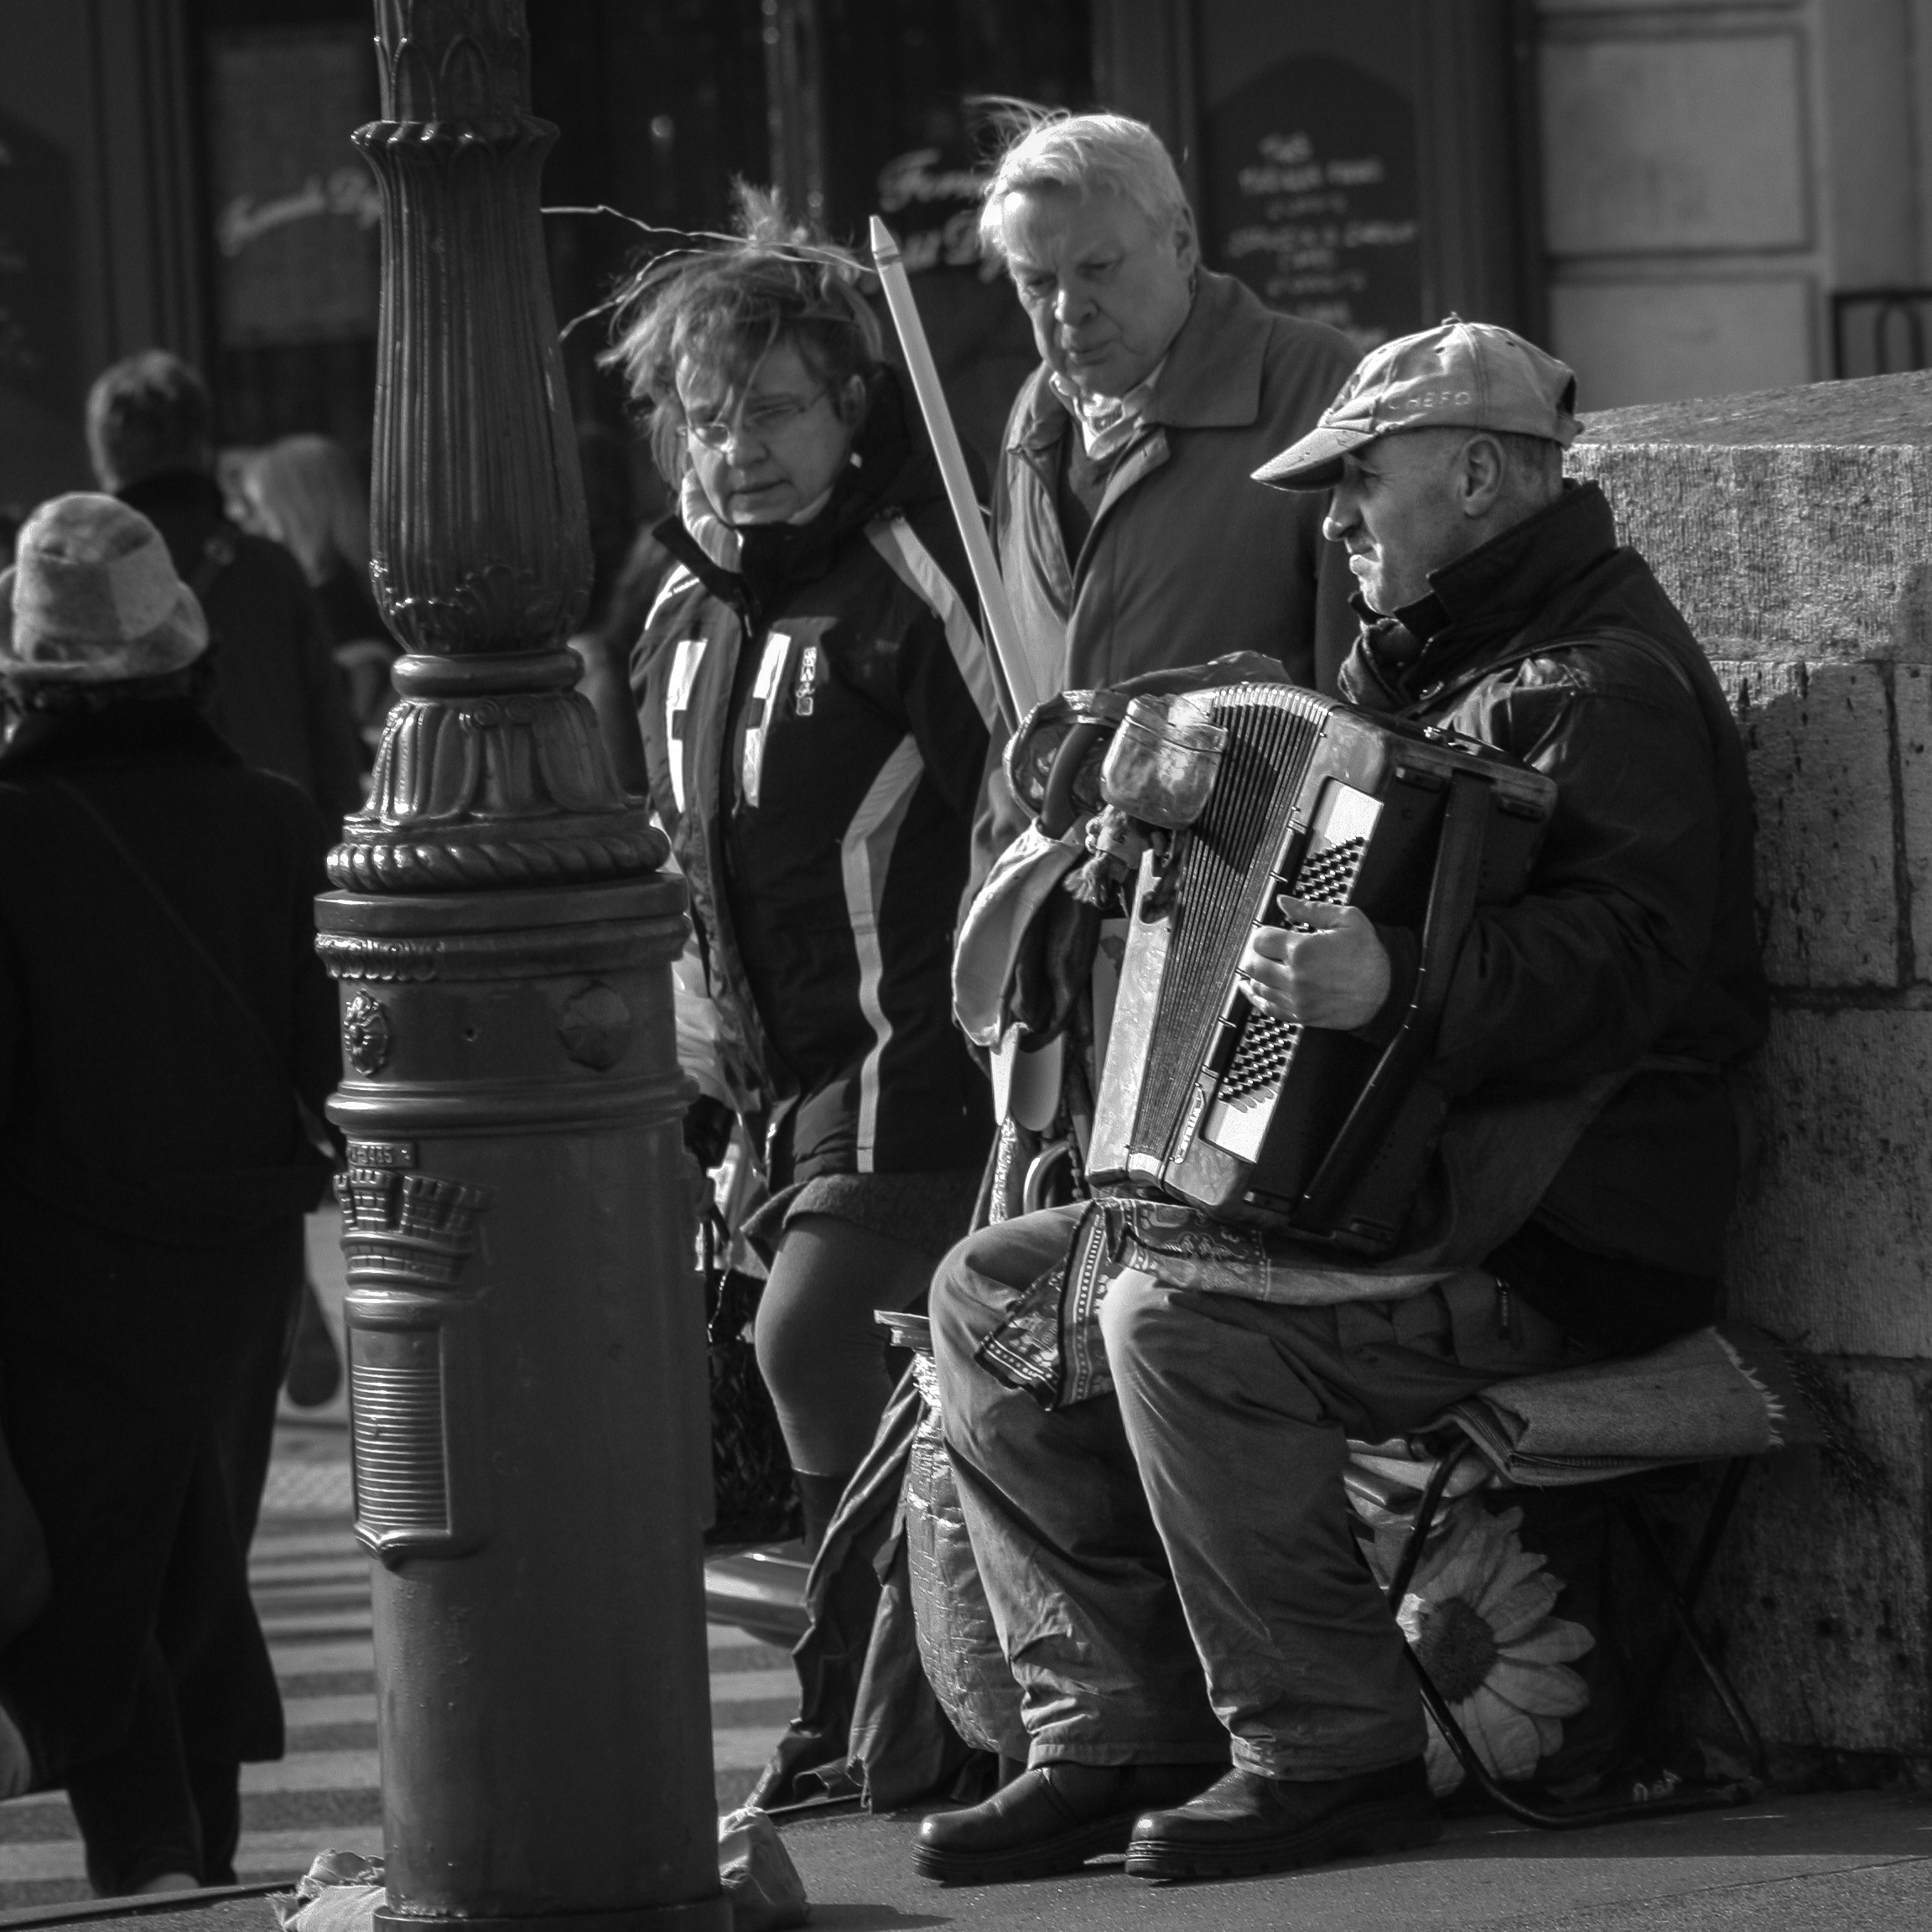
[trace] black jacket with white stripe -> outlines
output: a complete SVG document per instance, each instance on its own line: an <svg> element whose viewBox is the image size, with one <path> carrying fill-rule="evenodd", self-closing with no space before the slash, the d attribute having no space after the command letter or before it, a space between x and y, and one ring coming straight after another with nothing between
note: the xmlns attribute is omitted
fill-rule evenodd
<svg viewBox="0 0 1932 1932"><path fill-rule="evenodd" d="M984 1159L992 1130L987 1086L951 1020L949 974L955 917L969 865L971 822L987 765L994 705L969 575L934 460L894 371L875 377L869 413L830 503L810 524L733 532L707 519L690 488L685 516L657 532L678 560L634 654L632 673L653 803L686 873L710 993L718 1008L723 1072L765 1143L773 1188L829 1173L933 1171L974 1167Z"/></svg>

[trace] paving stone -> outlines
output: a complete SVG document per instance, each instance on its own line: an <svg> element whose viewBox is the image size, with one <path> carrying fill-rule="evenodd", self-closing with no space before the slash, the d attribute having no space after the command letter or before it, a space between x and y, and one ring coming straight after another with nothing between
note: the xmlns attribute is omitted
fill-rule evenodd
<svg viewBox="0 0 1932 1932"><path fill-rule="evenodd" d="M1714 660L1714 667L1739 719L1758 811L1757 887L1768 974L1775 985L1808 989L1892 987L1898 982L1898 932L1888 705L1883 668L1873 664L1809 666L1795 660Z"/></svg>
<svg viewBox="0 0 1932 1932"><path fill-rule="evenodd" d="M1766 1047L1746 1069L1747 1088L1762 1145L1731 1233L1727 1272L1731 1313L1823 1353L1904 1358L1932 1357L1932 1012L1852 1008L1833 1012L1776 1010Z"/></svg>
<svg viewBox="0 0 1932 1932"><path fill-rule="evenodd" d="M1727 1667L1775 1753L1810 1751L1896 1753L1923 1766L1932 1747L1932 1639L1924 1532L1927 1509L1926 1370L1916 1365L1826 1361L1818 1366L1857 1459L1849 1462L1815 1449L1794 1449L1763 1459L1752 1476L1710 1581L1711 1620L1723 1630Z"/></svg>

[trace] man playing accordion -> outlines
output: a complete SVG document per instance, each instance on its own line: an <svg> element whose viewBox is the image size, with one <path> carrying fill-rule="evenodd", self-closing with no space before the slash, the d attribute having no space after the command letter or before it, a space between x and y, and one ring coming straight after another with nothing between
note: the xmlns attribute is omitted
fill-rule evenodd
<svg viewBox="0 0 1932 1932"><path fill-rule="evenodd" d="M931 1309L945 1429L975 1554L1023 1703L1030 1768L983 1805L929 1818L915 1857L928 1876L967 1883L1038 1875L1125 1847L1130 1873L1152 1879L1267 1869L1428 1841L1440 1827L1423 1768L1424 1720L1395 1620L1353 1545L1343 1483L1347 1441L1409 1435L1464 1396L1508 1378L1652 1348L1711 1321L1741 1153L1726 1071L1763 1037L1767 1003L1752 907L1753 811L1735 724L1695 640L1640 557L1621 547L1601 490L1563 479L1562 451L1576 433L1571 372L1508 330L1454 319L1372 352L1311 432L1255 474L1275 488L1333 491L1325 531L1348 549L1363 629L1341 674L1342 697L1372 716L1453 730L1511 755L1554 782L1555 802L1521 897L1478 907L1451 963L1427 1077L1451 1097L1436 1166L1394 1253L1372 1263L1270 1235L1265 1265L1134 1258L1106 1279L1097 1322L1109 1391L1049 1406L995 1369L985 1344L1065 1259L1082 1208L1051 1209L984 1228L954 1249L935 1277ZM1286 927L1258 931L1240 963L1249 1000L1280 1020L1383 1041L1410 1004L1418 936L1345 907L1288 901ZM1213 1255L1215 1225L1203 1216L1188 1253Z"/></svg>

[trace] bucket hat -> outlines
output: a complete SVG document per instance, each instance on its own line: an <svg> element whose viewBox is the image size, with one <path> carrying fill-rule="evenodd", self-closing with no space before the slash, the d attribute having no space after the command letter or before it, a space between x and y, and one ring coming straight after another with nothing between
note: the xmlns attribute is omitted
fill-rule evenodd
<svg viewBox="0 0 1932 1932"><path fill-rule="evenodd" d="M1435 427L1456 427L1535 436L1568 447L1581 427L1574 413L1576 379L1567 366L1506 328L1450 317L1436 327L1382 345L1365 357L1311 431L1252 474L1255 480L1290 490L1327 489L1340 480L1343 455L1389 434Z"/></svg>
<svg viewBox="0 0 1932 1932"><path fill-rule="evenodd" d="M34 510L18 532L15 564L0 574L0 676L13 683L106 683L164 675L190 664L205 651L210 634L199 601L177 576L164 541L148 519L112 496L79 491L53 499Z"/></svg>

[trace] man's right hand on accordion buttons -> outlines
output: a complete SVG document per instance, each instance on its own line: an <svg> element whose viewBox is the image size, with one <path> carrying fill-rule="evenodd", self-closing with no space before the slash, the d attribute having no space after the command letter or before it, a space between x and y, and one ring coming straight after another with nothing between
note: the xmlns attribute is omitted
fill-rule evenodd
<svg viewBox="0 0 1932 1932"><path fill-rule="evenodd" d="M1251 935L1239 968L1255 1004L1271 1015L1308 1026L1348 1031L1366 1025L1379 1013L1391 989L1391 963L1373 923L1359 908L1306 901L1283 893L1276 901L1289 923L1285 927L1257 927Z"/></svg>

